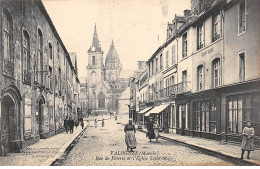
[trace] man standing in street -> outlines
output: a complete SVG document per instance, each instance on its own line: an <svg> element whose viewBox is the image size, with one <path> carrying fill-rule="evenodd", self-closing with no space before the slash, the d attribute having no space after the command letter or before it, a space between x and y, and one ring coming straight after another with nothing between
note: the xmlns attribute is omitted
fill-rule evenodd
<svg viewBox="0 0 260 169"><path fill-rule="evenodd" d="M64 128L67 134L68 134L69 126L68 121L69 123L68 118L68 116L66 116L66 118L64 120Z"/></svg>
<svg viewBox="0 0 260 169"><path fill-rule="evenodd" d="M74 125L74 121L71 116L69 119L70 135L71 134L73 133Z"/></svg>

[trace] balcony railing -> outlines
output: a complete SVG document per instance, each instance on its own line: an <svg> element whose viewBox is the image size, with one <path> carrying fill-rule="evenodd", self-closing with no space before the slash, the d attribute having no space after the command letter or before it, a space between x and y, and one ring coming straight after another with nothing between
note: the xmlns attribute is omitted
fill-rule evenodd
<svg viewBox="0 0 260 169"><path fill-rule="evenodd" d="M31 84L31 76L32 74L30 70L24 70L24 83L29 84Z"/></svg>
<svg viewBox="0 0 260 169"><path fill-rule="evenodd" d="M9 60L5 58L4 57L3 68L3 73L8 76L13 77L14 77L14 63Z"/></svg>
<svg viewBox="0 0 260 169"><path fill-rule="evenodd" d="M192 82L180 82L182 83L175 84L173 85L160 90L160 98L163 98L171 96L173 94L175 95L185 93L190 91L191 90L190 87L190 83Z"/></svg>

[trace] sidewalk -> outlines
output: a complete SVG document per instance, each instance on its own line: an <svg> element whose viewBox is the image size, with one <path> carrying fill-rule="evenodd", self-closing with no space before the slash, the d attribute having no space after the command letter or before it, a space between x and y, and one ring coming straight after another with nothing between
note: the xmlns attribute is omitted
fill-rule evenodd
<svg viewBox="0 0 260 169"><path fill-rule="evenodd" d="M182 136L178 134L160 132L160 136L164 137L173 141L179 142L187 145L191 146L208 151L222 155L228 157L234 158L239 160L241 156L241 150L240 146L233 145L221 143L220 141L211 140L207 139L199 138L188 136ZM246 159L247 155L247 152L245 152L244 157L244 161L252 163L256 165L260 165L260 150L256 150L250 153L250 160ZM143 132L145 132L148 130L144 129Z"/></svg>
<svg viewBox="0 0 260 169"><path fill-rule="evenodd" d="M68 146L85 130L87 126L86 121L85 123L85 127L83 130L79 125L78 129L74 128L74 133L72 134L61 133L59 134L46 139L42 139L38 142L25 148L21 150L21 153L11 153L9 154L5 157L0 157L0 166L49 166L58 158L62 156Z"/></svg>

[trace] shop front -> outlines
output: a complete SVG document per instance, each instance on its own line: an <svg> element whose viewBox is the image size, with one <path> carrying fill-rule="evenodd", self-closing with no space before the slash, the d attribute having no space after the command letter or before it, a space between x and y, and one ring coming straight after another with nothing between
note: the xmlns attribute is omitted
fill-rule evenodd
<svg viewBox="0 0 260 169"><path fill-rule="evenodd" d="M221 118L223 126L222 130L225 134L224 133L221 140L229 143L240 144L242 140L242 132L244 127L245 127L248 120L252 121L252 125L255 131L255 135L254 139L256 148L260 148L260 87L259 89L260 82L258 81L249 83L241 84L231 87L226 88L223 90L221 98L222 98L222 118Z"/></svg>

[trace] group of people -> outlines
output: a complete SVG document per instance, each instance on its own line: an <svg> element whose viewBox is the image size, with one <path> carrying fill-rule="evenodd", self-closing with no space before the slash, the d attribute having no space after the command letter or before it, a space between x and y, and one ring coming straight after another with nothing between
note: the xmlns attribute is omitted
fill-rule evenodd
<svg viewBox="0 0 260 169"><path fill-rule="evenodd" d="M252 128L252 123L251 121L247 121L247 126L245 127L244 128L242 132L243 139L242 140L242 144L241 151L242 149L241 156L241 160L242 158L243 160L245 151L247 151L247 159L250 159L250 152L253 151L254 151L254 140L255 132L253 126ZM137 144L135 136L136 131L135 126L132 119L129 119L129 123L125 125L124 129L125 135L125 142L127 146L127 151L129 151L133 152L133 149L135 149ZM156 139L156 142L158 142L159 134L159 125L156 120L154 122L152 117L149 117L149 119L147 123L147 129L146 138L147 136L150 140L151 143L152 139Z"/></svg>
<svg viewBox="0 0 260 169"><path fill-rule="evenodd" d="M124 129L125 135L125 142L127 146L127 151L129 151L133 152L133 149L135 149L137 144L135 136L136 131L135 126L132 119L129 119L129 123L125 125ZM153 123L153 118L151 117L149 117L149 119L147 123L147 129L148 131L146 135L150 140L150 143L152 139L156 139L156 142L158 142L159 134L159 125L156 120Z"/></svg>
<svg viewBox="0 0 260 169"><path fill-rule="evenodd" d="M97 128L97 119L95 119L94 122L94 127ZM102 127L104 127L104 123L105 125L104 120L103 118L102 121L102 125L101 123Z"/></svg>
<svg viewBox="0 0 260 169"><path fill-rule="evenodd" d="M72 118L71 116L69 119L67 115L64 121L64 128L67 134L69 131L71 135L72 134L74 129L74 125L76 128L79 126L79 122L83 130L84 126L83 118L81 117L77 119L79 120L75 122Z"/></svg>

